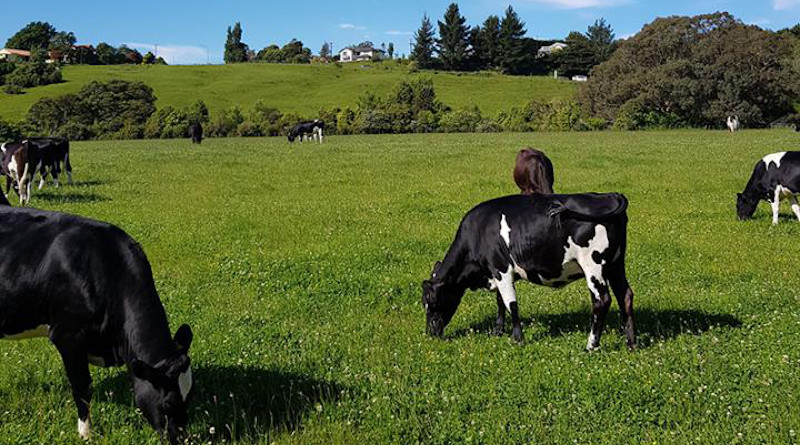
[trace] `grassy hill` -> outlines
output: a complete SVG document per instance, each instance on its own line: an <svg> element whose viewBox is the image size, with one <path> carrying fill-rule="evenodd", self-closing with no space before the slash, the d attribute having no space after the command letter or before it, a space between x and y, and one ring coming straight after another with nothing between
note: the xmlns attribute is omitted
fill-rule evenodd
<svg viewBox="0 0 800 445"><path fill-rule="evenodd" d="M64 83L31 89L19 96L0 94L0 116L8 120L20 120L37 99L77 92L81 87L93 80L104 81L113 79L140 80L151 86L159 99L158 106L185 105L200 99L206 102L212 112L236 105L246 110L261 99L284 112L295 112L305 115L313 115L323 106L339 106L354 105L361 92L367 90L382 92L409 76L404 65L386 63L370 65L345 64L341 67L327 66L260 64L209 66L68 66L63 69ZM500 111L533 99L547 100L569 97L574 93L574 84L545 77L518 77L487 73L457 74L438 72L424 72L410 76L432 76L438 95L445 103L454 107L476 105L487 115L492 116Z"/></svg>

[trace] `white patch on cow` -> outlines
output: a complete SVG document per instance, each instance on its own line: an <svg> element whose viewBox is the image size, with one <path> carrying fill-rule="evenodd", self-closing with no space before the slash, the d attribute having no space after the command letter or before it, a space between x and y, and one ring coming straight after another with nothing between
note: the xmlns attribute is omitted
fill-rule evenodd
<svg viewBox="0 0 800 445"><path fill-rule="evenodd" d="M763 162L766 164L766 168L769 169L771 163L775 163L776 167L780 169L780 164L782 159L786 153L785 150L784 152L780 152L767 155L762 158Z"/></svg>
<svg viewBox="0 0 800 445"><path fill-rule="evenodd" d="M187 401L186 400L193 384L191 367L189 367L186 372L179 374L178 381L179 387L183 401Z"/></svg>
<svg viewBox="0 0 800 445"><path fill-rule="evenodd" d="M7 143L2 143L2 145L0 145L0 150L2 150L2 153L6 153L6 147Z"/></svg>
<svg viewBox="0 0 800 445"><path fill-rule="evenodd" d="M508 247L510 248L510 234L511 230L507 222L506 215L502 214L501 218L500 227L500 235L503 239Z"/></svg>
<svg viewBox="0 0 800 445"><path fill-rule="evenodd" d="M589 336L587 342L586 350L591 352L592 351L598 348L594 345L596 345L596 339L594 333L590 330Z"/></svg>
<svg viewBox="0 0 800 445"><path fill-rule="evenodd" d="M606 227L599 224L595 226L595 232L594 236L589 242L587 247L578 246L571 237L567 238L568 245L565 249L565 261L576 261L582 270L587 281L587 285L592 293L594 298L599 299L600 295L600 291L596 286L594 280L604 285L605 283L602 273L603 264L597 264L593 258L594 253L603 253L609 246L609 241Z"/></svg>
<svg viewBox="0 0 800 445"><path fill-rule="evenodd" d="M514 272L521 278L525 280L529 280L527 275L527 271L525 270L516 263L512 256L512 263Z"/></svg>
<svg viewBox="0 0 800 445"><path fill-rule="evenodd" d="M7 340L21 340L33 338L43 337L47 337L49 334L49 325L39 325L34 329L26 331L16 334L6 336L0 338Z"/></svg>
<svg viewBox="0 0 800 445"><path fill-rule="evenodd" d="M40 190L44 187L45 183L45 179L43 178L41 178L38 186L38 190Z"/></svg>
<svg viewBox="0 0 800 445"><path fill-rule="evenodd" d="M499 274L501 279L491 278L489 279L490 290L497 289L500 293L502 299L508 311L511 312L511 303L516 301L516 294L514 286L514 268L510 264L508 270Z"/></svg>
<svg viewBox="0 0 800 445"><path fill-rule="evenodd" d="M795 195L791 195L789 198L791 204L791 208L793 212L798 219L799 222L800 220L800 206Z"/></svg>
<svg viewBox="0 0 800 445"><path fill-rule="evenodd" d="M78 418L78 432L80 437L84 440L88 440L90 436L90 419L88 416L85 422Z"/></svg>

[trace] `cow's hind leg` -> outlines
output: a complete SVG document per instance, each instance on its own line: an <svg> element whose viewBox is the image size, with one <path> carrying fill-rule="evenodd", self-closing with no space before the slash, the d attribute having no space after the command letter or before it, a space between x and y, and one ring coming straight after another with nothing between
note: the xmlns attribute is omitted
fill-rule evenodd
<svg viewBox="0 0 800 445"><path fill-rule="evenodd" d="M777 225L779 221L780 199L780 187L776 187L771 205L773 215L772 222L773 225Z"/></svg>
<svg viewBox="0 0 800 445"><path fill-rule="evenodd" d="M62 338L68 336L59 336L58 331L53 331L50 336L52 341L60 353L71 387L78 414L78 433L82 439L89 439L90 430L91 376L88 367L87 353L82 341L71 338Z"/></svg>
<svg viewBox="0 0 800 445"><path fill-rule="evenodd" d="M791 208L793 212L798 219L799 222L800 220L800 206L795 195L790 195L789 199L791 204Z"/></svg>
<svg viewBox="0 0 800 445"><path fill-rule="evenodd" d="M69 156L69 153L67 152L64 158L65 170L67 173L68 178L68 182L71 186L72 182L72 169Z"/></svg>
<svg viewBox="0 0 800 445"><path fill-rule="evenodd" d="M581 263L590 293L592 304L592 311L590 332L588 337L586 351L592 351L599 348L601 335L605 325L605 319L609 309L611 301L608 285L602 274L602 266L594 262L594 259L589 258L585 264Z"/></svg>
<svg viewBox="0 0 800 445"><path fill-rule="evenodd" d="M505 322L505 317L506 309L504 305L503 299L499 291L498 291L496 296L497 300L498 312L494 334L498 336L502 336L504 332Z"/></svg>
<svg viewBox="0 0 800 445"><path fill-rule="evenodd" d="M633 309L633 292L626 277L624 266L623 264L618 268L613 270L609 279L611 286L619 306L621 317L621 328L626 335L628 348L632 350L636 348L636 342Z"/></svg>
<svg viewBox="0 0 800 445"><path fill-rule="evenodd" d="M512 321L512 336L517 343L522 343L524 339L522 333L521 324L518 312L518 305L516 299L516 293L514 285L514 273L513 269L510 265L507 273L500 273L500 279L496 281L498 291L503 301L505 308L510 312Z"/></svg>

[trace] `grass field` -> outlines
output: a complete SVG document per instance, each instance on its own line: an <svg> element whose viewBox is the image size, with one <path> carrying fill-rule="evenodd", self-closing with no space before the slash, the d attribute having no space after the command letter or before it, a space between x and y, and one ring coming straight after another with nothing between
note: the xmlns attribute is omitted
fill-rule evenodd
<svg viewBox="0 0 800 445"><path fill-rule="evenodd" d="M800 310L798 303L797 244L800 227L785 207L780 226L773 227L764 203L750 222L735 219L735 192L741 191L756 160L765 153L797 148L798 136L790 131L746 131L732 135L719 131L329 137L324 145L288 145L283 138L207 140L199 149L182 140L74 143L75 186L33 194L33 206L71 212L116 223L141 242L149 258L173 328L190 322L196 336L191 351L196 382L191 405L191 432L198 442L229 440L239 443L487 443L797 443L800 430ZM494 295L486 291L468 293L441 341L425 335L420 283L447 248L464 213L477 202L516 191L510 174L516 150L527 144L545 150L555 163L557 192L621 191L630 199L628 275L634 290L640 349L629 353L619 335L615 304L599 353L584 353L591 305L583 280L557 291L518 282L526 345L490 335L496 308ZM43 339L0 343L0 443L78 443L75 408L56 350ZM132 406L130 384L124 369L94 369L93 443L125 444L158 443L157 437Z"/></svg>
<svg viewBox="0 0 800 445"><path fill-rule="evenodd" d="M284 112L296 112L308 117L316 114L321 107L355 105L357 97L366 89L382 94L407 77L407 66L389 62L382 64L343 64L340 69L335 66L307 65L253 64L210 66L66 66L63 70L64 83L28 89L24 95L14 96L0 93L0 117L14 121L22 119L31 105L41 98L73 93L92 80L105 81L116 79L143 81L153 88L158 99L158 106L183 106L200 99L206 102L212 113L235 105L247 110L260 99ZM535 99L548 101L555 98L570 98L574 91L574 85L569 82L543 77L508 76L490 73L457 74L442 72L423 72L411 76L429 76L433 78L437 94L444 103L454 107L477 105L488 116L493 117L496 113Z"/></svg>

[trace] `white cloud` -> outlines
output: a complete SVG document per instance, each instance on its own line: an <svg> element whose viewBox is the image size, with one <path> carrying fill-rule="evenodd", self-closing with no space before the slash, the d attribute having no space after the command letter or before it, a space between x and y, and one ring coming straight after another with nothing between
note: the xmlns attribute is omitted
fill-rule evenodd
<svg viewBox="0 0 800 445"><path fill-rule="evenodd" d="M144 43L130 42L125 45L143 52L149 51L164 59L168 64L173 65L203 64L207 62L207 52L206 48L194 46L178 45L169 44L161 45L157 45Z"/></svg>
<svg viewBox="0 0 800 445"><path fill-rule="evenodd" d="M617 6L623 4L630 3L630 0L527 0L536 3L541 3L554 6L560 9L574 9L595 8L599 8ZM800 1L800 0L773 0L776 1Z"/></svg>
<svg viewBox="0 0 800 445"><path fill-rule="evenodd" d="M800 0L773 0L773 8L779 11L786 10L790 10L800 6Z"/></svg>
<svg viewBox="0 0 800 445"><path fill-rule="evenodd" d="M385 34L393 36L401 36L412 35L412 32L406 31L390 30L385 32Z"/></svg>
<svg viewBox="0 0 800 445"><path fill-rule="evenodd" d="M364 26L356 25L349 23L341 23L338 25L340 29L353 30L365 30L368 29Z"/></svg>

